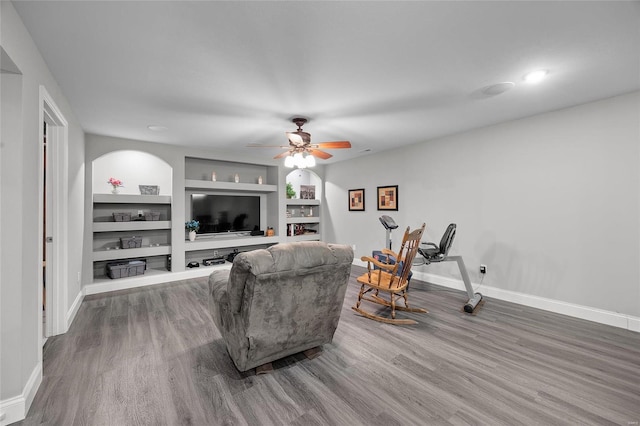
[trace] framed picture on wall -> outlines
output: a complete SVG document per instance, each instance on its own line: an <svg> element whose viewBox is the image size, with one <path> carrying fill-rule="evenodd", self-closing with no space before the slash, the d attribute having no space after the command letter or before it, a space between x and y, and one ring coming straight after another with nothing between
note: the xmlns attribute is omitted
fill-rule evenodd
<svg viewBox="0 0 640 426"><path fill-rule="evenodd" d="M348 191L349 195L349 202L348 200L349 211L365 211L365 189L353 189Z"/></svg>
<svg viewBox="0 0 640 426"><path fill-rule="evenodd" d="M300 185L300 198L303 199L315 199L315 185Z"/></svg>
<svg viewBox="0 0 640 426"><path fill-rule="evenodd" d="M385 210L398 211L398 185L394 185L392 186L385 186L377 187L377 197L378 203L377 210Z"/></svg>

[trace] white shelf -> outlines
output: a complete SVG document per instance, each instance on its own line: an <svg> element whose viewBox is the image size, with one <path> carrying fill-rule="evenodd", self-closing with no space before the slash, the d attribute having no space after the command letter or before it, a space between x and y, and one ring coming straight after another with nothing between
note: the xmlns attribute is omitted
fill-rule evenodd
<svg viewBox="0 0 640 426"><path fill-rule="evenodd" d="M286 202L287 206L308 206L306 205L313 206L320 205L320 200L314 199L287 199Z"/></svg>
<svg viewBox="0 0 640 426"><path fill-rule="evenodd" d="M264 192L273 192L277 191L277 185L241 183L230 182L210 181L185 179L185 189L201 189L214 190L237 191Z"/></svg>
<svg viewBox="0 0 640 426"><path fill-rule="evenodd" d="M281 242L281 238L277 236L270 237L258 236L251 237L227 238L214 237L210 238L205 237L198 239L198 238L194 241L185 241L185 252L201 250L227 248L231 248L253 246L268 244L275 244Z"/></svg>
<svg viewBox="0 0 640 426"><path fill-rule="evenodd" d="M289 242L304 241L318 241L322 238L321 237L320 235L316 233L317 234L306 234L294 236L291 236L287 237L287 241Z"/></svg>
<svg viewBox="0 0 640 426"><path fill-rule="evenodd" d="M171 204L171 196L165 195L147 195L125 194L93 194L93 203L115 203L138 204Z"/></svg>
<svg viewBox="0 0 640 426"><path fill-rule="evenodd" d="M131 277L127 277L112 279L107 276L102 275L95 277L93 283L96 284L110 283L115 282L122 283L126 282L130 280L137 280L146 277L150 277L168 274L171 272L166 269L153 269L147 268L143 274Z"/></svg>
<svg viewBox="0 0 640 426"><path fill-rule="evenodd" d="M167 255L171 253L171 245L162 245L160 246L144 247L138 248L122 249L100 250L93 252L93 261L100 261L132 258L137 257L157 256L162 255Z"/></svg>
<svg viewBox="0 0 640 426"><path fill-rule="evenodd" d="M129 231L157 230L160 229L171 229L171 221L131 221L127 222L93 222L93 232L106 232Z"/></svg>
<svg viewBox="0 0 640 426"><path fill-rule="evenodd" d="M84 288L86 295L97 294L105 292L121 290L182 280L202 277L206 277L216 270L220 270L231 269L232 264L228 262L224 264L188 269L186 271L172 272L165 269L147 269L144 274L132 277L128 277L116 279L111 279L103 275L95 277L92 284L86 285Z"/></svg>
<svg viewBox="0 0 640 426"><path fill-rule="evenodd" d="M295 217L287 218L287 224L291 224L310 223L308 224L316 223L320 223L320 218L317 216L313 216L311 217Z"/></svg>

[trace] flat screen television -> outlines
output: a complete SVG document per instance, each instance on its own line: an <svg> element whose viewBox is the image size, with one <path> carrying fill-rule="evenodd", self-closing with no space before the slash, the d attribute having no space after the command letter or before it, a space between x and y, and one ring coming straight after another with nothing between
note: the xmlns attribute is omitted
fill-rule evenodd
<svg viewBox="0 0 640 426"><path fill-rule="evenodd" d="M200 194L192 194L191 201L192 217L200 222L200 228L198 233L209 234L228 232L236 232L260 230L260 196L228 195Z"/></svg>

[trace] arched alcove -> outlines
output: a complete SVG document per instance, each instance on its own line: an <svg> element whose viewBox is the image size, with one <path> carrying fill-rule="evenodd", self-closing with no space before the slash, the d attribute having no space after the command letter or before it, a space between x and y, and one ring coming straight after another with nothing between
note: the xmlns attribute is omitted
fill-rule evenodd
<svg viewBox="0 0 640 426"><path fill-rule="evenodd" d="M286 175L286 182L291 184L296 194L295 198L302 198L300 188L301 185L311 185L315 186L315 196L314 198L320 200L322 196L322 180L316 173L308 169L295 169Z"/></svg>
<svg viewBox="0 0 640 426"><path fill-rule="evenodd" d="M132 150L120 150L105 154L95 159L92 163L92 190L93 194L110 193L112 188L108 181L112 177L123 182L123 187L119 188L119 194L140 194L139 185L155 185L159 187L159 195L172 195L172 167L163 160L156 156L145 152Z"/></svg>

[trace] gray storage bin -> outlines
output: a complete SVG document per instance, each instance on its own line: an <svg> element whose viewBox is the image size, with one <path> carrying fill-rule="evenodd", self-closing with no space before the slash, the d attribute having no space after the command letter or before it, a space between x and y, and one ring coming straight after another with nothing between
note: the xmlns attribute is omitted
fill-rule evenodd
<svg viewBox="0 0 640 426"><path fill-rule="evenodd" d="M146 221L159 221L160 216L160 212L154 211L150 211L152 212L146 212L144 215Z"/></svg>
<svg viewBox="0 0 640 426"><path fill-rule="evenodd" d="M140 248L142 245L142 239L143 238L134 236L132 237L128 237L120 238L120 242L121 248L125 249L132 248Z"/></svg>
<svg viewBox="0 0 640 426"><path fill-rule="evenodd" d="M131 214L129 213L123 212L119 213L115 212L113 214L114 221L117 222L126 222L131 221Z"/></svg>
<svg viewBox="0 0 640 426"><path fill-rule="evenodd" d="M135 260L131 261L125 261L109 263L107 265L107 275L112 279L136 276L139 275L143 275L146 268L146 262L142 260Z"/></svg>

